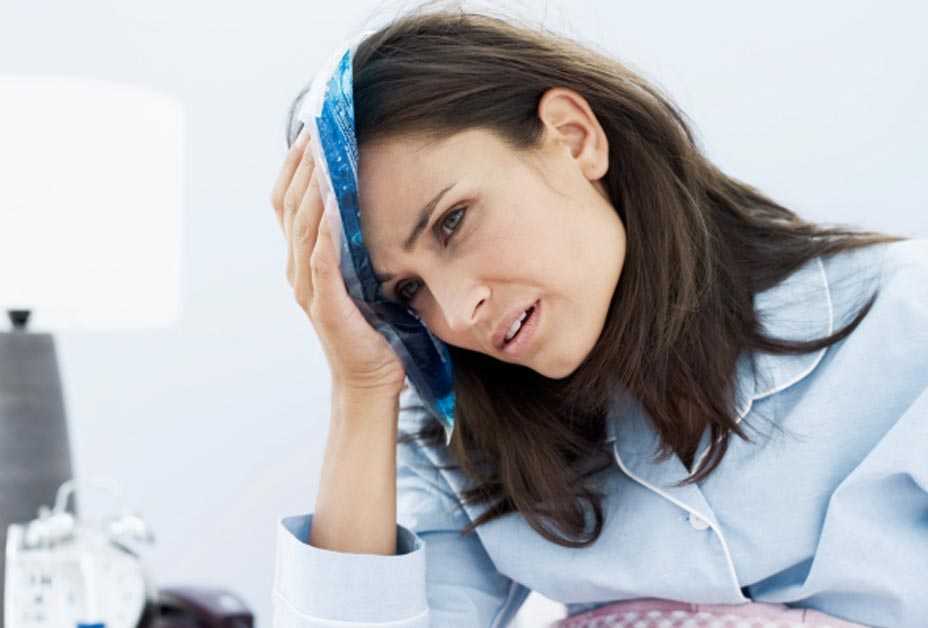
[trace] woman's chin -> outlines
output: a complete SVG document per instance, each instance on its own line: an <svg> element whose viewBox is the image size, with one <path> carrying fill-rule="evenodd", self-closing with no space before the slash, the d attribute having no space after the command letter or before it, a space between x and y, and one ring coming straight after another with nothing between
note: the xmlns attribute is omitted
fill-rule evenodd
<svg viewBox="0 0 928 628"><path fill-rule="evenodd" d="M536 368L532 369L549 379L556 380L560 380L568 377L573 374L583 361L570 360L554 363L548 363Z"/></svg>

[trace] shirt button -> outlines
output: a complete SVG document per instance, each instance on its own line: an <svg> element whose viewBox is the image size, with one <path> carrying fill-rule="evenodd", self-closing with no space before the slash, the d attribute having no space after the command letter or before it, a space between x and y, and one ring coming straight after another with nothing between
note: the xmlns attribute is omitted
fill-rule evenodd
<svg viewBox="0 0 928 628"><path fill-rule="evenodd" d="M700 530L704 530L709 527L709 523L705 520L690 512L689 517L689 521L691 525L694 529Z"/></svg>

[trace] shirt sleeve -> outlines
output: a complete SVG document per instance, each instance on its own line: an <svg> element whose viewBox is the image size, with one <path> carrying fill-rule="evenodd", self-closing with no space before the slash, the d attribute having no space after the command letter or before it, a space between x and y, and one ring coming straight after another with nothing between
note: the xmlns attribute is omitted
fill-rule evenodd
<svg viewBox="0 0 928 628"><path fill-rule="evenodd" d="M475 532L461 536L460 531L470 520L443 476L414 443L400 443L397 449L397 554L392 556L335 552L308 545L313 513L284 517L278 523L273 598L273 628L343 627L354 625L423 628L442 626L506 627L531 591L497 571ZM422 416L423 408L401 404L401 425Z"/></svg>

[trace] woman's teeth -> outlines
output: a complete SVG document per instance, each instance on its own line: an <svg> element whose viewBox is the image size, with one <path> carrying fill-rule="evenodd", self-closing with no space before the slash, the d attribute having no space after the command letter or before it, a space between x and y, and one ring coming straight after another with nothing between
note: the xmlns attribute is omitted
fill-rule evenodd
<svg viewBox="0 0 928 628"><path fill-rule="evenodd" d="M528 313L528 309L522 313L519 319L515 320L507 333L505 339L508 342L518 331L521 327L522 322L526 317Z"/></svg>

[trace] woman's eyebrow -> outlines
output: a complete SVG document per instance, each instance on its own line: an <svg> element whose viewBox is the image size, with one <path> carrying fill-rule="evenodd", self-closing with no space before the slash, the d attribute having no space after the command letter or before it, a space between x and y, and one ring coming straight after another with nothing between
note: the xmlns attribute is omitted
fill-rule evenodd
<svg viewBox="0 0 928 628"><path fill-rule="evenodd" d="M430 201L420 210L418 219L411 232L404 242L402 247L405 252L411 252L415 245L416 241L428 225L436 207L441 199L456 183L452 183L437 193L435 197ZM395 275L391 273L379 273L375 270L372 270L377 281L382 284L392 279Z"/></svg>
<svg viewBox="0 0 928 628"><path fill-rule="evenodd" d="M451 189L456 183L452 183L439 192L420 212L419 218L412 231L403 244L403 250L406 252L411 252L417 239L427 226L430 220L436 206L445 193Z"/></svg>

